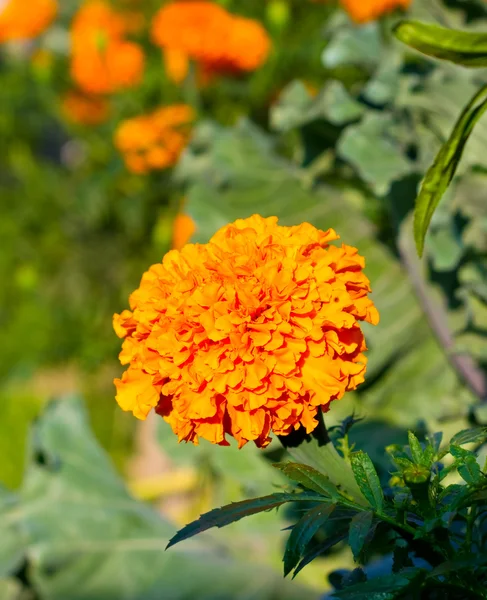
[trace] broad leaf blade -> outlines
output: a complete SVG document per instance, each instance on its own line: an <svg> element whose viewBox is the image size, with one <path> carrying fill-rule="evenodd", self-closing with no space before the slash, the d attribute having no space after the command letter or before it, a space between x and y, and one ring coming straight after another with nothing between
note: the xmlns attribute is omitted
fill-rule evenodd
<svg viewBox="0 0 487 600"><path fill-rule="evenodd" d="M435 58L450 61L461 66L482 68L487 66L487 34L483 33L460 31L442 27L438 25L414 21L405 20L396 25L394 29L394 34L400 41L426 55Z"/></svg>
<svg viewBox="0 0 487 600"><path fill-rule="evenodd" d="M371 511L365 511L356 514L351 520L349 532L349 543L355 560L358 561L359 559L367 539L371 532L374 518L374 513Z"/></svg>
<svg viewBox="0 0 487 600"><path fill-rule="evenodd" d="M316 502L322 499L318 496L307 493L279 493L259 498L237 502L217 509L212 510L204 514L197 520L189 524L179 531L168 543L167 548L214 527L223 527L248 516L276 508L286 503L298 501Z"/></svg>
<svg viewBox="0 0 487 600"><path fill-rule="evenodd" d="M273 465L278 469L284 473L291 480L301 484L306 488L332 499L339 499L340 495L336 487L332 484L327 476L307 465L295 463L280 463Z"/></svg>
<svg viewBox="0 0 487 600"><path fill-rule="evenodd" d="M323 506L319 505L307 512L296 524L293 528L287 542L284 557L284 575L287 576L297 565L303 556L308 545L318 530L324 525L335 509L336 505Z"/></svg>
<svg viewBox="0 0 487 600"><path fill-rule="evenodd" d="M351 462L353 471L357 482L363 494L373 508L380 513L384 505L384 497L378 474L369 456L363 450L355 453L351 454Z"/></svg>
<svg viewBox="0 0 487 600"><path fill-rule="evenodd" d="M466 144L476 124L487 108L487 84L476 93L460 116L448 140L442 147L436 157L435 161L426 174L420 192L416 201L416 206L414 218L414 233L418 254L422 256L424 248L425 238L433 215L442 197L452 180L455 174Z"/></svg>
<svg viewBox="0 0 487 600"><path fill-rule="evenodd" d="M487 441L487 427L479 427L477 428L467 429L459 432L452 437L450 444L460 446L466 444L472 443L477 444L481 444Z"/></svg>
<svg viewBox="0 0 487 600"><path fill-rule="evenodd" d="M420 443L418 439L413 432L409 431L408 436L409 446L413 460L417 464L423 464L423 450Z"/></svg>

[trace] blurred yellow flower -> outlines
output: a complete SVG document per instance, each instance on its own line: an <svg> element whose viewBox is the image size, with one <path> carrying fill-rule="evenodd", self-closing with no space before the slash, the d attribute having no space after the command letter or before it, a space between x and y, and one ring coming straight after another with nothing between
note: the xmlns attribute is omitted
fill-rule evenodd
<svg viewBox="0 0 487 600"><path fill-rule="evenodd" d="M254 20L235 16L228 12L222 7L210 1L202 0L177 1L166 5L155 15L152 26L152 38L155 44L161 47L164 51L168 76L178 83L183 80L188 71L189 59L196 61L206 73L229 74L255 70L267 60L271 45L269 36L260 23Z"/></svg>
<svg viewBox="0 0 487 600"><path fill-rule="evenodd" d="M368 22L377 19L383 15L396 9L399 8L407 9L411 3L411 0L341 0L342 4L353 20L360 23Z"/></svg>
<svg viewBox="0 0 487 600"><path fill-rule="evenodd" d="M164 169L176 163L181 153L189 140L191 122L194 120L194 113L191 107L181 104L161 108L150 114L133 118L123 122L119 127L115 135L115 144L117 148L123 155L127 168L133 172L142 174L154 170Z"/></svg>
<svg viewBox="0 0 487 600"><path fill-rule="evenodd" d="M354 247L330 245L339 238L333 230L321 231L307 223L292 227L279 226L277 218L254 215L221 228L206 245L186 245L181 251L172 250L143 276L140 286L130 297L130 309L114 316L114 330L124 340L120 361L129 368L115 382L119 406L143 420L153 408L169 423L180 439L197 443L200 436L215 444L228 445L226 435L236 437L240 447L251 440L260 448L270 443L270 432L285 436L302 425L309 433L317 426L316 414L320 410L327 411L331 403L363 382L366 368L365 342L359 321L379 322L378 312L369 297L369 281L363 273L364 260Z"/></svg>
<svg viewBox="0 0 487 600"><path fill-rule="evenodd" d="M108 4L100 0L93 0L82 5L73 22L71 34L72 42L72 52L71 75L80 89L89 94L107 94L138 85L143 75L145 58L140 46L125 39L129 29L126 18L117 12Z"/></svg>
<svg viewBox="0 0 487 600"><path fill-rule="evenodd" d="M97 125L107 120L110 111L110 107L108 102L104 97L90 96L78 91L72 90L65 94L62 100L62 111L67 119L74 123L84 125Z"/></svg>
<svg viewBox="0 0 487 600"><path fill-rule="evenodd" d="M29 39L35 38L43 32L51 23L54 19L57 13L58 7L56 0L7 0L6 4L0 2L0 43L9 41Z"/></svg>
<svg viewBox="0 0 487 600"><path fill-rule="evenodd" d="M195 232L196 230L196 225L193 219L188 215L184 213L181 213L176 216L173 227L173 232L172 245L173 249L180 250L187 244Z"/></svg>

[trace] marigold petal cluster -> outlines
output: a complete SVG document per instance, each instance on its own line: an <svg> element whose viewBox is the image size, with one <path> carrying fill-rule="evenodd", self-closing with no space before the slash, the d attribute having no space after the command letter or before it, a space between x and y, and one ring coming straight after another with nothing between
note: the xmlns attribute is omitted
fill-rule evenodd
<svg viewBox="0 0 487 600"><path fill-rule="evenodd" d="M109 116L110 106L108 101L105 97L95 96L90 96L75 90L66 93L62 99L61 105L62 111L67 119L72 122L81 125L93 126L105 122Z"/></svg>
<svg viewBox="0 0 487 600"><path fill-rule="evenodd" d="M204 0L177 1L166 5L154 17L152 28L152 38L155 44L160 46L164 50L167 73L174 81L180 82L186 74L190 58L199 63L206 73L229 74L255 70L267 60L271 45L269 36L260 23L254 20L233 15L217 4Z"/></svg>
<svg viewBox="0 0 487 600"><path fill-rule="evenodd" d="M58 5L56 0L7 0L6 4L0 2L0 43L35 38L48 28L56 16L58 9Z"/></svg>
<svg viewBox="0 0 487 600"><path fill-rule="evenodd" d="M117 148L123 155L127 168L136 173L145 173L151 170L158 170L167 168L176 163L181 153L186 146L189 139L191 124L195 117L193 109L187 105L181 104L161 108L150 114L136 117L122 122L115 133L115 144Z"/></svg>
<svg viewBox="0 0 487 600"><path fill-rule="evenodd" d="M153 409L169 423L180 440L198 443L199 436L219 445L228 445L226 435L236 438L240 447L252 440L260 448L269 444L271 432L285 436L302 425L310 433L317 425L316 415L319 410L327 411L331 402L342 397L347 390L353 390L363 381L366 368L366 345L359 322L378 323L379 315L369 295L369 281L363 272L364 260L353 246L330 244L339 238L334 230L322 231L307 223L292 227L278 226L278 218L255 215L224 227L205 245L187 245L180 251L172 250L143 276L140 286L130 297L130 309L114 316L114 330L124 341L119 360L129 368L115 382L119 406L143 420Z"/></svg>
<svg viewBox="0 0 487 600"><path fill-rule="evenodd" d="M130 29L127 19L101 0L91 0L81 7L74 19L71 32L72 44L71 76L82 91L88 94L109 94L138 85L142 78L145 60L143 52L139 45L126 39Z"/></svg>
<svg viewBox="0 0 487 600"><path fill-rule="evenodd" d="M407 9L411 3L411 0L340 0L345 9L353 20L359 23L363 23L375 20L388 13L398 8Z"/></svg>

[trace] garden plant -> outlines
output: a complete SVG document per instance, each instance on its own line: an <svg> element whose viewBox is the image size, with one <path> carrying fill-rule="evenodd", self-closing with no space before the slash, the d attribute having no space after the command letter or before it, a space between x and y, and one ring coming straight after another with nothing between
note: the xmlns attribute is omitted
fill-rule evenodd
<svg viewBox="0 0 487 600"><path fill-rule="evenodd" d="M0 289L0 600L395 600L487 599L487 120L487 1L475 0L0 0L0 272L3 284Z"/></svg>

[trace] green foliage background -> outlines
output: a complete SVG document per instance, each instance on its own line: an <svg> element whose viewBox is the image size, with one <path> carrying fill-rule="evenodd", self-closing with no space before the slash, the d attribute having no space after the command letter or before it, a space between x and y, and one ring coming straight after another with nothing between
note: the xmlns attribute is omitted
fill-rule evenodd
<svg viewBox="0 0 487 600"><path fill-rule="evenodd" d="M203 90L172 85L165 76L160 57L144 32L139 40L147 50L148 68L142 87L114 98L111 119L93 130L67 123L59 106L62 95L69 87L69 23L78 3L63 3L61 18L35 45L52 53L51 64L43 68L30 59L33 48L5 47L0 50L0 339L0 481L6 490L0 495L0 598L147 598L203 598L228 598L230 588L237 598L315 598L326 585L322 565L301 580L309 589L285 583L265 569L278 567L284 515L264 514L171 555L161 552L175 527L129 496L122 480L133 452L135 422L116 407L111 380L121 372L116 360L120 344L111 329L111 315L124 308L143 271L170 249L173 219L183 199L198 228L193 240L204 243L224 223L253 214L277 215L284 225L308 221L323 228L334 227L346 243L357 246L365 257L382 323L367 330L370 352L367 384L333 408L327 421L331 425L354 409L370 421L356 427L356 443L370 453L386 477L389 462L379 449L425 423L451 431L474 413L481 399L452 356L466 356L476 374L485 377L487 361L487 123L478 123L452 186L434 217L422 264L416 260L409 218L421 179L464 105L487 77L483 73L424 58L395 41L391 33L397 14L359 27L333 5L296 0L226 0L227 9L260 19L273 38L274 50L268 63L251 77L219 80ZM111 139L119 121L167 102L196 101L200 113L191 144L174 170L142 177L127 173ZM270 471L267 459L253 450L178 447L164 426L158 424L159 443L175 469L191 467L199 476L194 494L213 505L272 491L271 484L283 485L279 474ZM408 16L474 31L487 29L487 5L481 0L416 0ZM269 567L252 567L255 578L249 583L242 560L257 541ZM84 395L87 412L73 399L45 408L50 399L69 392ZM162 3L154 0L144 4L148 15ZM108 451L119 473L115 473L101 447Z"/></svg>

